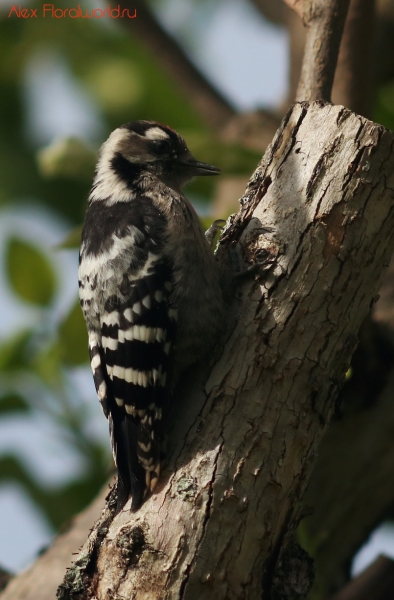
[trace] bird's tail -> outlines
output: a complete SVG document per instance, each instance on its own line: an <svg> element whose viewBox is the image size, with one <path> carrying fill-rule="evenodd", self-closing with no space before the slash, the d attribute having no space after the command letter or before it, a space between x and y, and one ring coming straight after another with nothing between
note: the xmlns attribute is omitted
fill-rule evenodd
<svg viewBox="0 0 394 600"><path fill-rule="evenodd" d="M123 507L131 496L132 497L131 510L135 511L142 505L146 487L146 482L145 471L138 459L137 449L138 429L138 425L125 415L110 415L109 421L112 447L114 458L118 473L117 494L117 503L116 514L121 511Z"/></svg>

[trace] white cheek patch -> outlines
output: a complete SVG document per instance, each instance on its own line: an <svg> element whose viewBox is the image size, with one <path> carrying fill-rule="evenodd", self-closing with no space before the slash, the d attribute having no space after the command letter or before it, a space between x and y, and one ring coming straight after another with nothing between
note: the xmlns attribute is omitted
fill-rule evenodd
<svg viewBox="0 0 394 600"><path fill-rule="evenodd" d="M125 129L119 128L112 132L107 141L102 145L97 166L97 172L94 181L94 187L89 195L90 200L105 200L107 205L112 205L120 201L126 202L132 200L134 195L129 189L126 182L123 182L112 169L111 162L118 147L118 144L125 139Z"/></svg>
<svg viewBox="0 0 394 600"><path fill-rule="evenodd" d="M160 140L169 139L169 135L162 129L159 127L152 127L148 129L147 129L145 133L145 137L152 140Z"/></svg>

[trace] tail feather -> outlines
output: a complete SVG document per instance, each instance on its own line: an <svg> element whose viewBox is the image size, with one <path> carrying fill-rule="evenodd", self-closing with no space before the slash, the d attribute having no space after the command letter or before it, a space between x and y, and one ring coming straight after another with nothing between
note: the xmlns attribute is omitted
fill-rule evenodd
<svg viewBox="0 0 394 600"><path fill-rule="evenodd" d="M146 487L145 476L145 471L138 460L137 449L138 425L124 414L110 415L110 428L112 448L115 462L117 467L118 474L117 495L117 504L116 513L120 512L130 497L132 495L131 511L136 511L142 504Z"/></svg>

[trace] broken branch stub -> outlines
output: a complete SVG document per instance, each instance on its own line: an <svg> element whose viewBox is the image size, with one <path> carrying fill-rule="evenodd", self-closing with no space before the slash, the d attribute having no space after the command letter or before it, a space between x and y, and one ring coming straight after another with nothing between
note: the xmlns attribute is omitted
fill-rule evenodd
<svg viewBox="0 0 394 600"><path fill-rule="evenodd" d="M301 19L305 18L304 17L305 4L305 0L284 0L285 3L298 14Z"/></svg>
<svg viewBox="0 0 394 600"><path fill-rule="evenodd" d="M240 211L222 236L217 257L224 262L230 246L237 247L250 263L269 252L274 262L268 274L243 286L241 298L234 301L234 314L218 360L203 381L195 381L180 400L172 438L177 441L170 456L170 463L157 492L134 515L126 508L97 536L100 522L81 551L83 593L64 589L60 598L93 598L128 597L153 600L260 600L262 592L273 588L275 566L281 561L302 512L301 501L321 439L332 414L337 393L342 384L357 341L357 333L375 295L394 246L394 138L392 133L344 108L316 102L296 104L288 114L248 185Z"/></svg>

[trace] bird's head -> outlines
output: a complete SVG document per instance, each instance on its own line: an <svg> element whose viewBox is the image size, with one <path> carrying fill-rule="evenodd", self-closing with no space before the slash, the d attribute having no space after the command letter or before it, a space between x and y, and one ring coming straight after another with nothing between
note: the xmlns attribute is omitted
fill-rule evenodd
<svg viewBox="0 0 394 600"><path fill-rule="evenodd" d="M215 175L219 173L219 169L211 165L196 160L189 150L184 139L171 128L153 121L133 121L114 130L102 147L99 163L107 169L111 169L122 181L132 186L142 174L150 174L178 192L184 184L195 176Z"/></svg>

